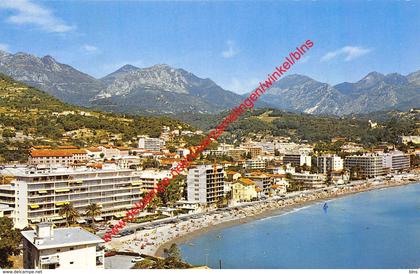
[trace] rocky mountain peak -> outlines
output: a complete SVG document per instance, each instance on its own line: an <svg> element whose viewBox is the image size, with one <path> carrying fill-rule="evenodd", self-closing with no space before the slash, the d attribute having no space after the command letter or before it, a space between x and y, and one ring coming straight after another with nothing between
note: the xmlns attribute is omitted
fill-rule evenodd
<svg viewBox="0 0 420 274"><path fill-rule="evenodd" d="M274 83L272 87L275 88L285 89L286 88L295 87L299 86L300 87L306 86L309 87L309 86L313 87L322 85L323 84L307 76L298 74L293 74L285 77Z"/></svg>
<svg viewBox="0 0 420 274"><path fill-rule="evenodd" d="M51 56L49 55L47 55L41 58L41 59L44 63L49 64L53 63L57 63L55 59Z"/></svg>
<svg viewBox="0 0 420 274"><path fill-rule="evenodd" d="M384 79L385 83L392 85L405 85L409 83L408 79L404 76L400 74L396 73L392 73L387 75L386 75Z"/></svg>
<svg viewBox="0 0 420 274"><path fill-rule="evenodd" d="M85 104L92 95L98 93L101 88L101 83L92 77L77 70L67 65L59 63L51 56L47 55L41 58L34 55L22 52L5 56L0 55L0 73L3 73L17 80L38 88L66 102L77 104Z"/></svg>
<svg viewBox="0 0 420 274"><path fill-rule="evenodd" d="M62 68L58 62L51 56L49 55L47 55L43 57L42 56L41 60L43 64L44 64L46 68L52 71L58 72L63 69Z"/></svg>
<svg viewBox="0 0 420 274"><path fill-rule="evenodd" d="M139 68L135 66L128 64L127 64L123 66L116 71L114 72L128 72L136 70L140 69Z"/></svg>
<svg viewBox="0 0 420 274"><path fill-rule="evenodd" d="M374 83L383 80L385 77L386 76L382 74L375 71L369 73L363 78L357 83Z"/></svg>

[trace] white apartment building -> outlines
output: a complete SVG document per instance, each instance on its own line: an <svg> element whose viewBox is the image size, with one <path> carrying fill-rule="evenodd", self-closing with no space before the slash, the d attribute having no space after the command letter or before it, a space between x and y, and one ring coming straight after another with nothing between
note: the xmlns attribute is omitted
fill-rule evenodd
<svg viewBox="0 0 420 274"><path fill-rule="evenodd" d="M399 151L390 151L392 152L383 154L383 162L384 168L389 169L389 171L398 171L405 170L410 168L410 155L408 154L404 154L403 152Z"/></svg>
<svg viewBox="0 0 420 274"><path fill-rule="evenodd" d="M121 169L114 165L108 165L100 169L83 167L73 168L60 168L43 170L31 168L8 168L1 170L1 174L12 175L14 178L9 185L0 185L0 201L14 208L12 215L15 227L21 228L47 220L58 224L66 221L57 213L64 204L71 203L82 216L77 222L82 223L86 221L82 215L89 204L96 203L100 205L102 213L96 220L109 219L123 217L126 210L131 208L141 197L143 190L140 176L134 170Z"/></svg>
<svg viewBox="0 0 420 274"><path fill-rule="evenodd" d="M266 161L265 160L257 159L249 159L245 161L244 166L245 168L252 169L265 169L266 165Z"/></svg>
<svg viewBox="0 0 420 274"><path fill-rule="evenodd" d="M159 138L151 138L146 136L142 136L139 138L138 147L138 148L153 151L160 151L165 145L165 141Z"/></svg>
<svg viewBox="0 0 420 274"><path fill-rule="evenodd" d="M252 159L254 159L258 157L263 155L263 151L262 147L258 146L248 146L243 148L246 149L249 153L250 154Z"/></svg>
<svg viewBox="0 0 420 274"><path fill-rule="evenodd" d="M201 153L204 155L218 156L222 156L227 154L227 152L226 151L218 150L206 150Z"/></svg>
<svg viewBox="0 0 420 274"><path fill-rule="evenodd" d="M221 143L220 145L219 143L218 150L224 151L227 151L231 149L234 149L234 145L230 144Z"/></svg>
<svg viewBox="0 0 420 274"><path fill-rule="evenodd" d="M261 189L264 196L268 196L271 190L271 188L274 183L273 177L263 173L255 172L256 173L246 174L246 177L250 179L255 182L257 186Z"/></svg>
<svg viewBox="0 0 420 274"><path fill-rule="evenodd" d="M328 173L332 171L342 171L344 167L344 162L342 158L336 155L325 155L321 156L317 156L317 167L319 168L320 172L324 174Z"/></svg>
<svg viewBox="0 0 420 274"><path fill-rule="evenodd" d="M98 147L101 151L100 155L103 154L103 159L116 159L121 157L121 151L116 147L112 145L106 145Z"/></svg>
<svg viewBox="0 0 420 274"><path fill-rule="evenodd" d="M326 181L326 176L322 174L311 174L310 172L306 171L305 172L299 173L292 173L290 174L291 178L292 181L299 182L309 185L314 188L320 188L324 186Z"/></svg>
<svg viewBox="0 0 420 274"><path fill-rule="evenodd" d="M140 167L141 165L141 160L139 157L135 156L125 156L115 160L117 166L122 169L136 169Z"/></svg>
<svg viewBox="0 0 420 274"><path fill-rule="evenodd" d="M163 171L157 170L143 170L145 171L140 171L137 173L140 181L141 181L142 185L142 189L145 191L154 189L159 182L160 181L166 177L171 178L172 176L169 170L161 170Z"/></svg>
<svg viewBox="0 0 420 274"><path fill-rule="evenodd" d="M298 166L303 166L305 165L309 167L311 166L311 156L308 155L303 153L286 153L283 157L283 164L294 164Z"/></svg>
<svg viewBox="0 0 420 274"><path fill-rule="evenodd" d="M292 142L276 142L274 146L274 149L278 150L279 152L284 154L285 153L289 151L293 151L298 150L299 146L300 145Z"/></svg>
<svg viewBox="0 0 420 274"><path fill-rule="evenodd" d="M96 159L101 159L101 156L102 154L105 155L102 151L102 149L98 147L90 147L86 149L87 155L88 153L89 158Z"/></svg>
<svg viewBox="0 0 420 274"><path fill-rule="evenodd" d="M37 225L36 230L32 230L22 231L23 239L23 263L25 269L104 269L104 251L98 245L105 242L101 238L78 227L60 228L54 229L52 223L42 223Z"/></svg>
<svg viewBox="0 0 420 274"><path fill-rule="evenodd" d="M299 144L291 142L276 142L274 145L274 149L278 150L281 154L287 154L292 152L310 154L313 150L312 146L305 144Z"/></svg>
<svg viewBox="0 0 420 274"><path fill-rule="evenodd" d="M190 169L187 178L187 196L188 202L193 202L205 205L217 203L223 197L224 191L224 171L221 166L205 165L201 165Z"/></svg>
<svg viewBox="0 0 420 274"><path fill-rule="evenodd" d="M258 145L262 147L263 151L263 152L271 154L274 154L275 148L275 147L274 143L270 142L259 142Z"/></svg>
<svg viewBox="0 0 420 274"><path fill-rule="evenodd" d="M386 174L386 170L383 164L383 156L375 154L366 154L362 155L347 156L344 161L344 166L347 170L351 170L352 168L356 168L361 175L368 177L372 177L381 176Z"/></svg>

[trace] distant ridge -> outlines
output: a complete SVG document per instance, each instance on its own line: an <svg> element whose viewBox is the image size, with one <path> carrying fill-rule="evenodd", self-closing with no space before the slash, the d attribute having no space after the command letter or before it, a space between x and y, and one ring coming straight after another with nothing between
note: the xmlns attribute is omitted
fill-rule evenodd
<svg viewBox="0 0 420 274"><path fill-rule="evenodd" d="M189 72L182 69L173 68L164 64L155 65L147 68L140 68L127 64L99 80L68 65L57 62L54 58L48 55L40 58L30 54L19 52L15 54L0 51L0 72L5 74L17 80L38 88L66 102L83 106L92 106L108 111L131 113L174 114L183 112L200 113L214 113L226 110L236 105L243 100L243 96L224 89L210 79L202 79ZM342 115L391 110L406 110L420 107L420 70L405 76L397 73L385 75L378 72L371 72L359 81L353 83L345 82L332 86L326 83L322 83L303 75L290 75L276 82L261 99L261 106L267 106L290 111L314 114L325 114Z"/></svg>
<svg viewBox="0 0 420 274"><path fill-rule="evenodd" d="M420 72L416 72L406 76L395 73L384 75L377 72L371 72L359 81L355 83L344 82L333 86L326 83L322 83L303 75L289 75L275 83L265 95L262 100L277 108L290 111L301 112L312 114L324 114L343 115L390 110L400 110L404 111L420 106Z"/></svg>

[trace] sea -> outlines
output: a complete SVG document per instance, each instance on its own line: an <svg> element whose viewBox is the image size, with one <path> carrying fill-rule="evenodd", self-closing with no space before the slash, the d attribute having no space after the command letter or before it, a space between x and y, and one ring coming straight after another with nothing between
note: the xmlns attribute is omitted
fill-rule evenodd
<svg viewBox="0 0 420 274"><path fill-rule="evenodd" d="M285 213L246 223L210 231L179 246L184 260L195 265L207 265L211 268L234 269L349 269L413 269L420 268L420 183L403 186L383 189L360 193L324 202L317 203Z"/></svg>

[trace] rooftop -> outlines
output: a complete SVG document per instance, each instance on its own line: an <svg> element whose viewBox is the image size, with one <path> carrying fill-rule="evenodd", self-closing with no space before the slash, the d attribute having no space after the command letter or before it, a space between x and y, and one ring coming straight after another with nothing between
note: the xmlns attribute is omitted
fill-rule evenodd
<svg viewBox="0 0 420 274"><path fill-rule="evenodd" d="M102 152L102 150L100 148L96 147L90 147L86 149L90 152Z"/></svg>
<svg viewBox="0 0 420 274"><path fill-rule="evenodd" d="M69 246L74 246L84 244L93 244L102 243L105 241L97 236L93 234L86 231L79 227L71 227L67 228L60 228L54 229L54 235L51 237L46 237L36 244L34 244L34 240L36 237L36 231L34 230L23 231L21 232L24 238L25 238L35 246L38 250Z"/></svg>
<svg viewBox="0 0 420 274"><path fill-rule="evenodd" d="M82 149L59 149L55 150L47 149L43 149L41 150L32 150L31 153L31 157L69 157L75 154L84 154L88 153L84 150Z"/></svg>
<svg viewBox="0 0 420 274"><path fill-rule="evenodd" d="M249 185L247 186L251 185L255 185L255 182L248 178L240 178L239 181L241 183L244 185Z"/></svg>
<svg viewBox="0 0 420 274"><path fill-rule="evenodd" d="M0 175L6 176L19 177L33 177L53 175L83 174L96 173L100 173L120 171L128 171L132 172L134 170L127 169L123 169L114 164L106 164L102 166L102 169L99 169L96 167L79 166L75 167L62 167L43 169L38 169L33 167L27 166L11 167L7 167L3 169L0 169Z"/></svg>

